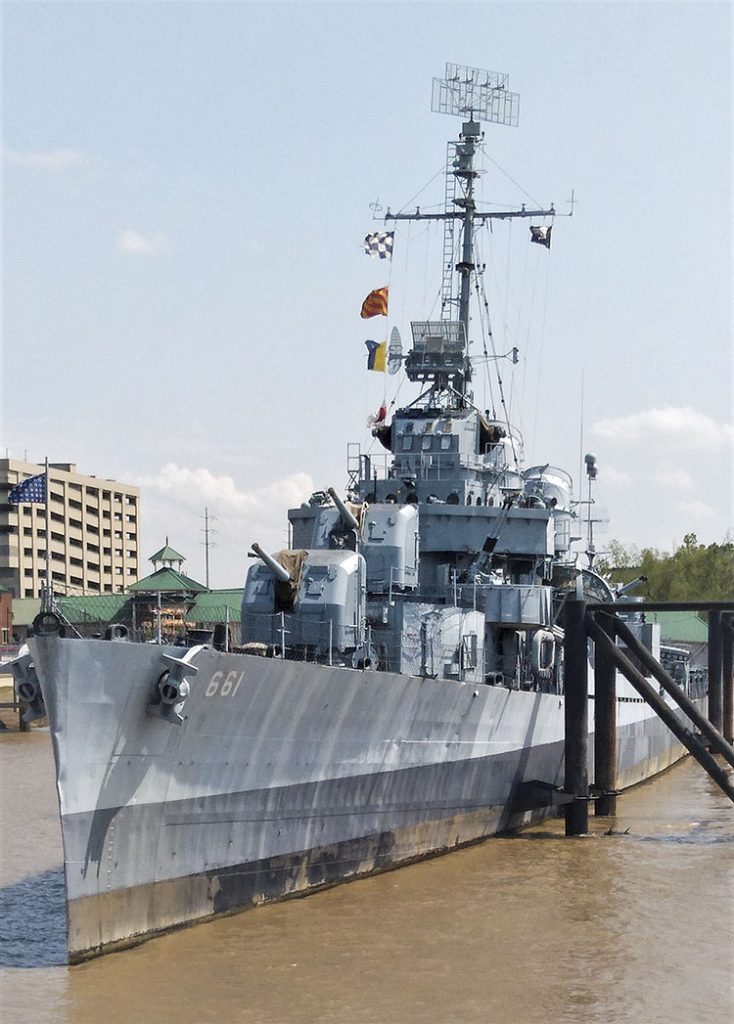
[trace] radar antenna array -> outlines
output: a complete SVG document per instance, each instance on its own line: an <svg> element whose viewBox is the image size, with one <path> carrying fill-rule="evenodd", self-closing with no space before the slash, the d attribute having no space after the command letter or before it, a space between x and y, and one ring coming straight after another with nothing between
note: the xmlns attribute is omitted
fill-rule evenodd
<svg viewBox="0 0 734 1024"><path fill-rule="evenodd" d="M483 120L494 123L517 126L519 122L519 94L508 91L509 75L450 63L446 63L445 79L433 78L432 111L454 115L469 116L470 120Z"/></svg>

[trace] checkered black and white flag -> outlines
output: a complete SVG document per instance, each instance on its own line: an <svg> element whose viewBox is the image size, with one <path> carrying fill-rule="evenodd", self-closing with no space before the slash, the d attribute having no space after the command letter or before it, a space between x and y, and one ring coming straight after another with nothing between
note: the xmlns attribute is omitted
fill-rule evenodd
<svg viewBox="0 0 734 1024"><path fill-rule="evenodd" d="M394 232L375 232L364 237L364 248L366 253L371 256L378 256L383 259L392 257L394 237Z"/></svg>

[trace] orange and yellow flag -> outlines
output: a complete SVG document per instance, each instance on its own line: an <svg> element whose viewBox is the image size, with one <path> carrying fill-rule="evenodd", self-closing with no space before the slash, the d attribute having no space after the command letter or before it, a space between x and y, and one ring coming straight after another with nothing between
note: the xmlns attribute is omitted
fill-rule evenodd
<svg viewBox="0 0 734 1024"><path fill-rule="evenodd" d="M388 310L388 287L386 286L381 288L371 291L364 301L361 310L361 317L365 319L379 315L383 315L387 316Z"/></svg>

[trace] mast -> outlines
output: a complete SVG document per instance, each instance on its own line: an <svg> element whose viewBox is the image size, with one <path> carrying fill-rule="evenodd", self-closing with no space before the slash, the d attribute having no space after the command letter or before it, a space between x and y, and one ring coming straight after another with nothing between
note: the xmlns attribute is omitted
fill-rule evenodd
<svg viewBox="0 0 734 1024"><path fill-rule="evenodd" d="M447 165L447 191L445 209L440 213L421 213L419 207L412 213L386 211L385 221L434 219L444 221L444 254L446 264L454 259L454 227L459 222L461 233L461 258L452 266L459 276L458 296L455 288L456 276L444 272L442 304L446 330L438 323L413 324L415 360L406 362L406 371L412 380L432 380L437 389L456 393L462 406L471 380L471 364L466 354L469 342L470 315L469 308L474 263L474 234L476 225L492 219L556 216L554 207L537 210L520 209L488 212L477 210L473 187L479 173L473 166L478 144L484 138L479 118L494 123L517 126L519 115L519 95L508 91L508 75L447 63L444 79L433 78L432 111L466 118L457 142L449 143ZM440 343L443 351L450 349L452 356L431 372L422 347L430 333L431 341ZM457 360L457 344L462 347L464 359Z"/></svg>
<svg viewBox="0 0 734 1024"><path fill-rule="evenodd" d="M456 202L464 207L463 226L462 258L455 268L461 274L461 285L459 303L459 321L464 325L465 335L469 339L469 304L471 284L471 275L475 268L473 260L474 230L474 215L476 206L474 198L474 182L478 175L473 166L474 157L476 150L475 138L480 137L480 125L472 119L463 125L453 172L454 176L463 185L464 197Z"/></svg>

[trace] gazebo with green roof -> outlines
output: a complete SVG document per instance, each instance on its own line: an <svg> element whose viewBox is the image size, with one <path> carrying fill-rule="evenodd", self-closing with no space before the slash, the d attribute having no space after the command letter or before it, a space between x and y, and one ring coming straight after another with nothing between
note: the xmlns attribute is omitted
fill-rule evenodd
<svg viewBox="0 0 734 1024"><path fill-rule="evenodd" d="M179 570L186 558L169 545L169 538L166 536L166 543L163 547L149 558L155 567L159 564L170 567L177 565Z"/></svg>
<svg viewBox="0 0 734 1024"><path fill-rule="evenodd" d="M166 544L149 559L154 564L154 572L130 585L127 589L132 596L135 625L155 632L159 641L163 634L172 634L184 628L185 614L197 595L208 592L208 587L182 573L181 567L186 558L171 547L166 536Z"/></svg>

